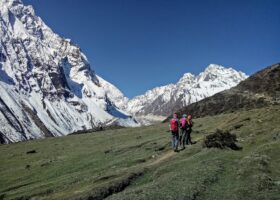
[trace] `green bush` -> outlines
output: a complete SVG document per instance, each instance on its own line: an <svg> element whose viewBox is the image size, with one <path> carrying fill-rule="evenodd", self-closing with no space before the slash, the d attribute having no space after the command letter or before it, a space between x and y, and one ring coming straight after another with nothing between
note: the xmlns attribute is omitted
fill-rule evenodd
<svg viewBox="0 0 280 200"><path fill-rule="evenodd" d="M237 142L236 135L232 134L228 131L227 130L225 131L217 129L215 133L208 135L204 141L204 147L211 148L218 148L223 149L228 147L234 150L239 150L242 148L235 144L236 140Z"/></svg>

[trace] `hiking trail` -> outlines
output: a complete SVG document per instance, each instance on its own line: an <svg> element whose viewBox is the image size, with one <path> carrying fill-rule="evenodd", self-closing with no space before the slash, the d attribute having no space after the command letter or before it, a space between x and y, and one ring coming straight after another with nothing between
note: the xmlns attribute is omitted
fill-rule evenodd
<svg viewBox="0 0 280 200"><path fill-rule="evenodd" d="M176 154L175 152L171 151L170 151L166 153L162 156L161 156L153 161L149 163L145 164L147 165L143 167L151 167L160 163L170 158Z"/></svg>

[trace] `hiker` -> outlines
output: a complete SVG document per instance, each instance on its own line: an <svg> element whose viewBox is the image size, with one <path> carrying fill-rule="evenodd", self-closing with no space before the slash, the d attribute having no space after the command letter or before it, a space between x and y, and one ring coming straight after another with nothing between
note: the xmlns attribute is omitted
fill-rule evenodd
<svg viewBox="0 0 280 200"><path fill-rule="evenodd" d="M187 146L189 144L193 144L193 142L191 140L191 135L193 123L192 120L192 116L190 115L189 114L187 118L186 131L186 142Z"/></svg>
<svg viewBox="0 0 280 200"><path fill-rule="evenodd" d="M178 152L179 132L179 121L177 117L177 114L175 113L174 112L173 117L170 121L170 129L172 136L172 149L175 151L173 152Z"/></svg>
<svg viewBox="0 0 280 200"><path fill-rule="evenodd" d="M183 114L183 116L180 120L180 145L182 149L185 149L186 140L186 136L187 132L186 134L187 122L187 115L185 114Z"/></svg>

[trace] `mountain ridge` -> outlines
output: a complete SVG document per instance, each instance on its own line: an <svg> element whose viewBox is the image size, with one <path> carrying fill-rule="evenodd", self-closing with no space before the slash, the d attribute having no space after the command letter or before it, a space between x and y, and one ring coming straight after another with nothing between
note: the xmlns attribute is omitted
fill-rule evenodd
<svg viewBox="0 0 280 200"><path fill-rule="evenodd" d="M181 109L177 109L179 114L187 113L191 113L196 117L202 117L208 115L214 115L222 113L233 112L240 110L248 110L256 108L261 108L267 106L276 104L280 104L280 63L276 63L261 70L252 75L248 78L229 90L223 91L212 96L204 99L200 101L189 105Z"/></svg>
<svg viewBox="0 0 280 200"><path fill-rule="evenodd" d="M241 81L249 77L241 71L237 71L232 68L227 68L220 65L210 64L205 69L205 70L197 75L194 75L190 73L186 73L179 79L177 83L173 84L169 84L164 86L157 87L153 89L149 90L142 95L137 96L129 100L126 107L124 109L128 112L137 117L140 118L144 115L152 115L166 117L175 110L182 107L194 102L198 101L204 98L211 96L216 93L230 88L236 85Z"/></svg>
<svg viewBox="0 0 280 200"><path fill-rule="evenodd" d="M98 126L106 126L111 124L125 126L137 126L139 125L131 116L120 109L117 105L120 105L120 99L125 98L121 92L114 86L97 75L90 65L86 57L78 46L72 43L70 39L66 39L61 37L52 31L36 14L32 6L23 4L21 0L4 0L0 2L0 33L1 37L0 44L0 90L1 94L0 101L0 131L2 138L6 143L51 136L59 136L68 134L75 131L91 129Z"/></svg>

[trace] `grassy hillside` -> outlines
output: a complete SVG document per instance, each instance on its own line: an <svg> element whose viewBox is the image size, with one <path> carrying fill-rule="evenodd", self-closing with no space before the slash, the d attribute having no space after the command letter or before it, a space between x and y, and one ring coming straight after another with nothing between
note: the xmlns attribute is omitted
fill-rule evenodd
<svg viewBox="0 0 280 200"><path fill-rule="evenodd" d="M265 108L224 114L196 119L193 134L193 138L197 143L178 153L170 151L168 124L160 124L148 127L111 130L91 134L75 135L58 138L49 138L42 140L31 141L8 145L1 145L0 166L0 199L132 199L253 199L280 199L280 106L273 106ZM244 149L237 151L226 149L208 149L203 147L202 143L206 135L214 132L217 128L223 130L227 130L237 135L238 143Z"/></svg>

